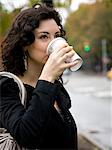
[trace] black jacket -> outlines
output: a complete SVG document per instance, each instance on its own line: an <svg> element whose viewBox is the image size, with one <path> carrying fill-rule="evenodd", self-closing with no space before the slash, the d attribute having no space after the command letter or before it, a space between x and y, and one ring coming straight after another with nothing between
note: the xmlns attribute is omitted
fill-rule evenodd
<svg viewBox="0 0 112 150"><path fill-rule="evenodd" d="M69 109L71 106L71 102L68 94L62 85L59 81L53 84L49 82L43 80L39 80L37 83L36 88L33 88L33 87L29 85L25 85L25 86L27 93L27 107L25 110L24 107L21 103L19 96L19 89L17 85L14 81L13 79L10 79L6 77L0 77L0 111L0 126L6 128L16 140L19 144L25 147L30 148L48 149L55 150L53 149L73 150L77 150L77 131L76 126L74 120L69 111ZM61 109L60 115L54 107L54 101L56 100Z"/></svg>

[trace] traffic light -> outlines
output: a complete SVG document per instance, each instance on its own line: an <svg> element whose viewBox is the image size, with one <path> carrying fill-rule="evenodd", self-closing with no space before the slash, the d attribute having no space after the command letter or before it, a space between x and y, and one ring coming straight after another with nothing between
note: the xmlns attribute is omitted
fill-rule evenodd
<svg viewBox="0 0 112 150"><path fill-rule="evenodd" d="M84 48L83 48L85 52L89 52L91 49L90 44L89 43L85 43L84 46Z"/></svg>

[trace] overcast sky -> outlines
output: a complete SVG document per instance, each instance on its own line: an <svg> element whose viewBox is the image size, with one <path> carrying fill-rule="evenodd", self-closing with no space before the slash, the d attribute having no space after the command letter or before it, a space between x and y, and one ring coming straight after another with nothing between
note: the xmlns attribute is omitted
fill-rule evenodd
<svg viewBox="0 0 112 150"><path fill-rule="evenodd" d="M26 4L27 2L27 0L0 0L0 2L2 2L5 6L6 7L10 10L12 10L12 8L17 8L22 6ZM79 6L81 3L91 3L96 1L94 0L72 0L72 4L70 8L72 9L70 10L76 10Z"/></svg>
<svg viewBox="0 0 112 150"><path fill-rule="evenodd" d="M17 8L22 6L26 4L27 2L27 0L0 0L0 3L1 1L3 5L4 3L4 5L9 11L13 9L11 8Z"/></svg>
<svg viewBox="0 0 112 150"><path fill-rule="evenodd" d="M82 3L92 3L96 1L97 0L72 0L71 10L75 10L78 9L79 5Z"/></svg>
<svg viewBox="0 0 112 150"><path fill-rule="evenodd" d="M28 0L0 0L0 2L2 2L6 8L10 11L15 8L21 7L25 5L26 3L27 5ZM72 3L70 7L70 10L73 11L77 10L80 4L85 3L92 3L96 1L97 0L72 0ZM62 18L62 23L63 25L65 21L68 14L67 11L68 10L62 9L57 10L59 11ZM62 0L60 1L65 1L63 0Z"/></svg>

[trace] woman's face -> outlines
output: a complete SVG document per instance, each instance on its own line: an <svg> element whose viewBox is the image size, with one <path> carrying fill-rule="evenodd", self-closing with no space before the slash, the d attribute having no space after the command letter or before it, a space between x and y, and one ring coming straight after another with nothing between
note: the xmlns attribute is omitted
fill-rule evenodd
<svg viewBox="0 0 112 150"><path fill-rule="evenodd" d="M36 63L36 64L43 65L45 64L48 58L48 56L46 50L49 43L49 42L55 38L60 36L61 35L59 27L55 21L54 19L47 19L49 20L45 20L41 21L39 27L34 30L35 39L34 43L33 43L29 46L27 47L29 55L29 61L32 61Z"/></svg>

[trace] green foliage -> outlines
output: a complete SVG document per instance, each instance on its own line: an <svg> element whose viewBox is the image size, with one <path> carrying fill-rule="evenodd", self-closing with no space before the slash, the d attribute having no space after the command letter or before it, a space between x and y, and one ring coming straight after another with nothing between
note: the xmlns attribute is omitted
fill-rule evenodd
<svg viewBox="0 0 112 150"><path fill-rule="evenodd" d="M29 6L33 6L35 4L43 2L40 0L28 0L29 2Z"/></svg>
<svg viewBox="0 0 112 150"><path fill-rule="evenodd" d="M0 14L2 12L6 12L6 10L0 1Z"/></svg>
<svg viewBox="0 0 112 150"><path fill-rule="evenodd" d="M71 0L66 0L68 1L64 0L66 1L54 0L52 0L54 7L63 8L67 8L68 9L71 4ZM45 0L27 0L29 1L29 6L31 6L35 4L36 3L41 3L45 2L45 1ZM46 0L46 3L47 2L51 2L48 0Z"/></svg>
<svg viewBox="0 0 112 150"><path fill-rule="evenodd" d="M20 10L21 9L15 9L14 11L9 13L8 11L4 10L3 9L0 13L0 38L6 36L4 35L8 32L10 25L11 27L12 21L15 16Z"/></svg>
<svg viewBox="0 0 112 150"><path fill-rule="evenodd" d="M11 12L9 12L5 9L3 4L1 2L0 5L0 37L4 36L7 32L11 24L12 20L14 17L18 12L21 8L15 9ZM56 7L69 7L70 3L71 5L71 0L65 1L66 2L55 1L57 0L53 1ZM37 3L41 3L43 1L41 0L28 0L28 4L27 4L29 7Z"/></svg>
<svg viewBox="0 0 112 150"><path fill-rule="evenodd" d="M92 64L96 61L101 61L101 40L105 38L107 41L107 49L108 55L112 60L112 0L96 0L96 3L91 5L85 4L80 5L80 7L77 11L70 13L69 17L67 18L65 26L65 30L67 31L68 42L72 45L73 45L76 51L83 57L85 65L86 61ZM0 38L2 38L7 32L12 20L19 10L15 9L11 12L7 12L7 11L2 4L1 2L0 4ZM71 4L71 0L63 1L63 2L59 0L55 0L53 1L54 7L60 7L67 8L68 9L70 5ZM35 4L35 3L42 2L42 0L27 0L29 1L28 6L31 6ZM90 47L86 47L85 51L84 49L85 43L89 43Z"/></svg>
<svg viewBox="0 0 112 150"><path fill-rule="evenodd" d="M64 0L66 1L54 0L53 2L55 7L61 8L65 8L68 9L71 4L71 0L66 0L68 1Z"/></svg>
<svg viewBox="0 0 112 150"><path fill-rule="evenodd" d="M74 46L76 50L83 58L84 59L88 59L93 64L97 56L97 61L101 61L101 57L102 53L101 49L102 49L101 41L103 38L107 39L107 44L108 42L107 48L108 56L111 57L112 57L112 15L112 1L110 0L106 1L106 0L102 1L98 1L94 4L90 5L88 4L84 4L80 5L79 9L76 11L70 14L66 21L65 26L65 30L67 31L67 35L69 43ZM86 42L91 44L91 49L89 49L89 47L84 48ZM88 50L88 54L87 52Z"/></svg>
<svg viewBox="0 0 112 150"><path fill-rule="evenodd" d="M11 18L10 14L6 13L0 13L0 36L4 36L6 33L11 23Z"/></svg>

